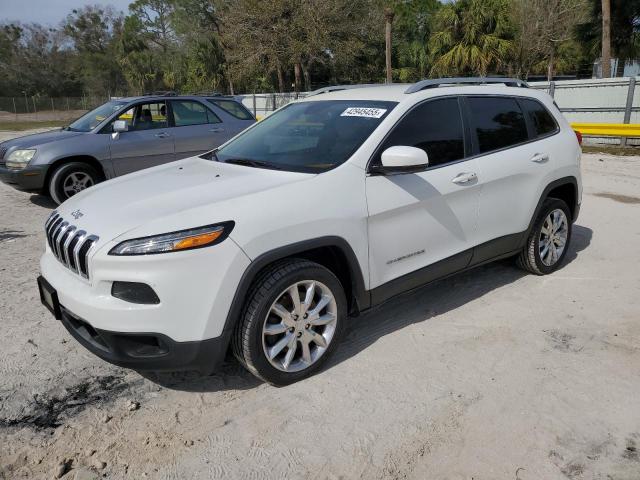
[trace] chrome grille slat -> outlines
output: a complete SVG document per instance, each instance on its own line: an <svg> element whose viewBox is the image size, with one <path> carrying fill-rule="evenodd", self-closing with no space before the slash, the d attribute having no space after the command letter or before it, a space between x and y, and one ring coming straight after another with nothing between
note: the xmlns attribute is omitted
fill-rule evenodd
<svg viewBox="0 0 640 480"><path fill-rule="evenodd" d="M62 221L62 217L58 217L55 221L52 222L47 233L47 241L48 239L49 246L52 250L53 252L53 234L57 227Z"/></svg>
<svg viewBox="0 0 640 480"><path fill-rule="evenodd" d="M89 278L89 257L99 239L99 236L91 235L83 230L79 230L77 226L71 224L63 219L61 215L54 211L45 222L45 231L49 247L54 256L66 267L75 273L88 280Z"/></svg>
<svg viewBox="0 0 640 480"><path fill-rule="evenodd" d="M68 233L63 245L62 244L62 248L64 263L68 268L71 268L68 251L71 242L75 236L76 226L70 226L67 231Z"/></svg>
<svg viewBox="0 0 640 480"><path fill-rule="evenodd" d="M54 254L59 260L60 258L59 243L59 240L61 236L66 230L69 225L69 223L65 221L63 221L56 230L54 234L53 241L53 246Z"/></svg>
<svg viewBox="0 0 640 480"><path fill-rule="evenodd" d="M76 233L78 240L73 250L73 254L75 267L73 270L79 274L79 255L80 249L84 242L86 235L86 231L81 230Z"/></svg>

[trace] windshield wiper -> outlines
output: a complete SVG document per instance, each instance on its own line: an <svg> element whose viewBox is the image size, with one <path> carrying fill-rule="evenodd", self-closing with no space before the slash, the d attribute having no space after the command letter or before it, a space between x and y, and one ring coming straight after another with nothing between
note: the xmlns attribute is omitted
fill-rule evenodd
<svg viewBox="0 0 640 480"><path fill-rule="evenodd" d="M256 160L247 159L239 158L232 158L223 161L223 163L227 163L232 164L257 168L261 168L277 170L286 170L281 167L267 162Z"/></svg>

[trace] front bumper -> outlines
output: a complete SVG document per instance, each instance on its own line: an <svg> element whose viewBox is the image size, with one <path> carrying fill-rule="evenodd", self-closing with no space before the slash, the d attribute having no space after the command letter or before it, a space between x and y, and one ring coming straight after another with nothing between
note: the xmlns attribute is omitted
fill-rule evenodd
<svg viewBox="0 0 640 480"><path fill-rule="evenodd" d="M22 170L18 170L10 169L3 165L0 165L0 181L22 191L41 191L44 187L46 172L46 167L38 166L28 166Z"/></svg>
<svg viewBox="0 0 640 480"><path fill-rule="evenodd" d="M123 367L141 371L172 371L195 370L205 375L212 373L224 359L227 349L229 338L228 333L216 338L200 341L177 342L162 334L156 333L145 333L115 332L93 328L90 324L61 305L61 321L64 326L75 339L95 355L110 363Z"/></svg>

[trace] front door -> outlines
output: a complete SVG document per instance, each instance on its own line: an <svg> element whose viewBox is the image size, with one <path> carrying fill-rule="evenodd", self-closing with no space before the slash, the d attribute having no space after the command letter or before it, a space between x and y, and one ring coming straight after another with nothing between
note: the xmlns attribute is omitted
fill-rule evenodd
<svg viewBox="0 0 640 480"><path fill-rule="evenodd" d="M369 212L369 233L370 283L373 289L394 280L398 280L384 287L386 297L424 282L434 273L438 276L463 268L468 264L475 241L478 217L479 194L477 161L473 159L465 159L470 147L465 146L464 125L458 98L450 97L425 102L413 108L394 128L374 157L373 162L380 162L380 154L387 148L398 145L412 146L425 150L429 158L429 167L425 172L390 176L370 175L366 177L366 189Z"/></svg>
<svg viewBox="0 0 640 480"><path fill-rule="evenodd" d="M111 136L110 148L113 167L116 175L122 175L175 160L174 145L174 138L169 128L166 103L162 101L140 103L120 115L116 120L125 120L129 126L129 130L118 134L115 138Z"/></svg>

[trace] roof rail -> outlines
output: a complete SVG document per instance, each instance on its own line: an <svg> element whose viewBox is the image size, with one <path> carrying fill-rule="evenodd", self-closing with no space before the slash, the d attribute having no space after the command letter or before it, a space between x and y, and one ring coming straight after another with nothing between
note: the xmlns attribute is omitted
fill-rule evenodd
<svg viewBox="0 0 640 480"><path fill-rule="evenodd" d="M305 96L308 97L331 92L345 90L361 88L374 87L380 87L389 85L391 84L352 84L350 85L339 85L324 87L311 92Z"/></svg>
<svg viewBox="0 0 640 480"><path fill-rule="evenodd" d="M216 97L220 96L221 97L225 95L221 93L214 91L200 91L195 93L192 95L201 96L207 96Z"/></svg>
<svg viewBox="0 0 640 480"><path fill-rule="evenodd" d="M528 84L522 80L514 78L488 77L460 77L456 78L451 78L429 79L420 81L410 86L405 92L407 94L415 93L427 89L447 85L472 85L495 84L503 84L510 87L516 87L529 88Z"/></svg>
<svg viewBox="0 0 640 480"><path fill-rule="evenodd" d="M147 92L143 93L143 96L177 96L177 93L174 91L154 91L152 92Z"/></svg>

